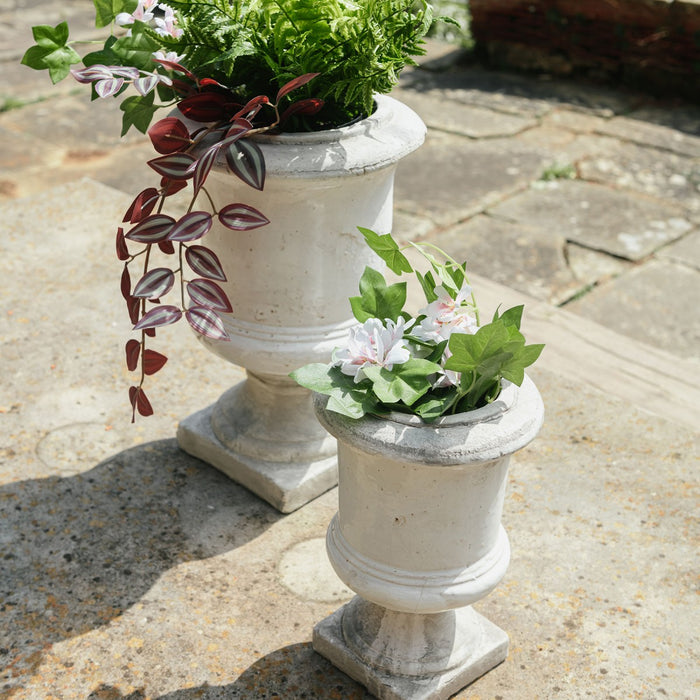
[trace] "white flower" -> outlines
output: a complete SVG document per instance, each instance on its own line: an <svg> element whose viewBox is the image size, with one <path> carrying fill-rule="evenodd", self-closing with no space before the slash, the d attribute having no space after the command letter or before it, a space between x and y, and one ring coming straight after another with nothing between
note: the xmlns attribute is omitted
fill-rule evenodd
<svg viewBox="0 0 700 700"><path fill-rule="evenodd" d="M171 51L166 54L159 50L159 51L153 53L153 57L159 60L163 60L168 61L174 63L179 63L185 55L178 55L175 51Z"/></svg>
<svg viewBox="0 0 700 700"><path fill-rule="evenodd" d="M420 311L418 315L425 315L419 326L413 330L413 335L423 340L438 343L448 339L453 332L474 334L478 328L472 309L467 303L473 291L469 285L464 285L459 291L455 299L452 298L444 287L438 285L435 289L438 298Z"/></svg>
<svg viewBox="0 0 700 700"><path fill-rule="evenodd" d="M168 5L161 3L159 6L164 13L164 17L155 19L155 31L162 36L169 36L177 39L182 35L183 30L175 26L177 23L177 18L175 17L174 10Z"/></svg>
<svg viewBox="0 0 700 700"><path fill-rule="evenodd" d="M460 385L461 373L450 370L442 369L433 385L434 388L441 388ZM443 362L447 360L453 353L446 346L442 358Z"/></svg>
<svg viewBox="0 0 700 700"><path fill-rule="evenodd" d="M154 19L154 13L149 10L157 8L157 0L139 0L138 4L133 13L119 13L115 18L115 23L120 26L127 26L132 24L137 20L147 23Z"/></svg>
<svg viewBox="0 0 700 700"><path fill-rule="evenodd" d="M410 359L410 354L403 337L404 333L412 325L412 321L407 324L403 318L399 318L396 323L389 319L385 320L385 326L378 318L370 318L361 325L351 328L346 346L336 350L333 357L334 365L339 366L343 374L354 377L355 384L359 382L365 377L363 369L371 365L381 366L389 370L393 369L394 364L402 364Z"/></svg>

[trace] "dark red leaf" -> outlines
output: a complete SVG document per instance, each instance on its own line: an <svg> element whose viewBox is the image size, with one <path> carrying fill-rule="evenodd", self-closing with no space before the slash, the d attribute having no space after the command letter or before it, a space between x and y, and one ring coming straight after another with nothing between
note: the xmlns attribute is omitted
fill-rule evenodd
<svg viewBox="0 0 700 700"><path fill-rule="evenodd" d="M171 241L167 240L158 242L158 246L161 251L162 252L167 255L171 255L175 253L175 249Z"/></svg>
<svg viewBox="0 0 700 700"><path fill-rule="evenodd" d="M269 104L269 98L263 95L251 99L247 104L234 115L233 119L236 120L242 117L244 117L250 120L256 115L265 104Z"/></svg>
<svg viewBox="0 0 700 700"><path fill-rule="evenodd" d="M131 296L131 286L130 275L127 264L125 265L121 276L121 293L125 300L128 302Z"/></svg>
<svg viewBox="0 0 700 700"><path fill-rule="evenodd" d="M147 375L152 375L159 371L167 361L167 357L151 349L146 349L144 353L144 373Z"/></svg>
<svg viewBox="0 0 700 700"><path fill-rule="evenodd" d="M142 344L133 338L126 343L126 359L127 369L130 371L134 371L138 365L138 361Z"/></svg>
<svg viewBox="0 0 700 700"><path fill-rule="evenodd" d="M171 180L186 180L192 177L192 167L196 160L195 157L188 153L172 153L148 161L147 164L159 174Z"/></svg>
<svg viewBox="0 0 700 700"><path fill-rule="evenodd" d="M187 284L187 291L194 304L199 306L203 306L220 311L231 313L232 307L230 302L224 291L213 281L206 279L195 279Z"/></svg>
<svg viewBox="0 0 700 700"><path fill-rule="evenodd" d="M155 123L147 132L155 150L159 153L164 154L168 154L184 150L191 144L190 135L188 130L184 123L175 117L167 117Z"/></svg>
<svg viewBox="0 0 700 700"><path fill-rule="evenodd" d="M188 263L194 272L206 278L215 280L226 281L226 276L222 266L218 258L214 252L203 246L197 245L193 245L186 249L185 256Z"/></svg>
<svg viewBox="0 0 700 700"><path fill-rule="evenodd" d="M170 61L165 59L161 59L153 58L154 62L158 63L167 69L175 71L183 74L193 80L196 80L196 76L183 66L176 62Z"/></svg>
<svg viewBox="0 0 700 700"><path fill-rule="evenodd" d="M162 214L149 215L126 234L127 239L147 244L156 243L162 240L165 240L175 224L175 220L170 216Z"/></svg>
<svg viewBox="0 0 700 700"><path fill-rule="evenodd" d="M188 322L195 331L200 334L207 337L218 340L228 340L229 338L221 319L212 309L199 306L193 306L188 309L185 314Z"/></svg>
<svg viewBox="0 0 700 700"><path fill-rule="evenodd" d="M187 118L197 122L206 123L219 121L225 118L227 113L226 107L228 100L226 96L222 94L214 92L201 92L185 98L178 103L178 109Z"/></svg>
<svg viewBox="0 0 700 700"><path fill-rule="evenodd" d="M169 241L188 242L193 241L198 239L205 235L210 229L212 225L212 215L205 211L194 211L183 216L176 224L168 236Z"/></svg>
<svg viewBox="0 0 700 700"><path fill-rule="evenodd" d="M141 298L155 299L166 294L172 289L175 279L174 273L169 268L155 268L144 274L134 287L133 296Z"/></svg>
<svg viewBox="0 0 700 700"><path fill-rule="evenodd" d="M139 414L145 417L152 415L153 411L152 407L145 393L141 387L135 387L131 386L129 390L129 396L133 411L138 411ZM134 417L132 413L132 422L134 421Z"/></svg>
<svg viewBox="0 0 700 700"><path fill-rule="evenodd" d="M263 214L253 207L242 203L235 203L226 206L219 211L218 217L220 222L229 229L236 230L251 230L265 225L270 222Z"/></svg>
<svg viewBox="0 0 700 700"><path fill-rule="evenodd" d="M161 180L162 196L167 197L172 195L178 192L187 187L187 180L174 180L163 177Z"/></svg>
<svg viewBox="0 0 700 700"><path fill-rule="evenodd" d="M306 84L320 74L318 73L308 73L291 80L282 87L277 94L276 103L279 104L279 101L285 96L294 90Z"/></svg>
<svg viewBox="0 0 700 700"><path fill-rule="evenodd" d="M116 242L116 248L117 256L120 261L124 261L129 259L130 255L125 241L123 228L119 227L117 231Z"/></svg>
<svg viewBox="0 0 700 700"><path fill-rule="evenodd" d="M154 308L147 312L134 326L134 330L138 330L158 327L168 325L176 322L181 318L182 314L179 308L171 305L162 305Z"/></svg>
<svg viewBox="0 0 700 700"><path fill-rule="evenodd" d="M224 86L216 80L209 78L202 78L199 82L200 87L212 87L223 88Z"/></svg>
<svg viewBox="0 0 700 700"><path fill-rule="evenodd" d="M156 335L156 329L154 328L145 328L144 331L145 335L152 338L157 336Z"/></svg>
<svg viewBox="0 0 700 700"><path fill-rule="evenodd" d="M151 187L144 190L138 194L131 204L124 217L123 222L138 223L151 213L158 201L159 194L156 189Z"/></svg>
<svg viewBox="0 0 700 700"><path fill-rule="evenodd" d="M141 304L140 300L134 297L130 296L126 301L127 303L127 307L131 323L136 324L139 318Z"/></svg>
<svg viewBox="0 0 700 700"><path fill-rule="evenodd" d="M294 115L299 115L310 116L319 112L324 105L324 101L317 98L309 98L297 101L290 105L283 113L280 118L280 123L282 123Z"/></svg>

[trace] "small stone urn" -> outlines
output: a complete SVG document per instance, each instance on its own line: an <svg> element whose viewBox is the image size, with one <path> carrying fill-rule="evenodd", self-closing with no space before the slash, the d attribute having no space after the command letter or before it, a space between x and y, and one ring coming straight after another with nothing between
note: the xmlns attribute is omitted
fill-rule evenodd
<svg viewBox="0 0 700 700"><path fill-rule="evenodd" d="M339 483L339 506L327 532L327 554L340 579L358 595L314 628L313 648L381 700L430 700L447 698L507 658L508 635L470 607L494 589L506 572L510 556L509 540L500 522L510 456L534 439L543 422L543 405L536 387L527 376L521 387L505 382L499 398L490 405L470 412L441 418L430 425L408 414L392 414L388 417L366 416L356 421L325 409L328 397L317 395L314 402L321 423L338 439Z"/></svg>
<svg viewBox="0 0 700 700"><path fill-rule="evenodd" d="M221 284L233 306L233 313L223 315L230 342L201 339L211 352L247 370L247 378L224 394L217 403L183 420L178 427L178 441L183 450L213 465L285 513L296 509L337 484L336 445L314 416L310 393L287 376L292 370L312 362L329 362L332 350L341 343L353 321L348 298L356 293L357 282L367 264L376 265L376 258L357 229L364 226L382 234L392 230L394 174L399 161L423 143L426 126L412 110L391 97L376 96L376 111L368 118L344 128L320 132L259 137L268 172L263 192L245 186L221 164L208 177L207 190L218 206L239 201L259 209L271 222L266 226L249 232L236 232L215 224L206 236L206 244L219 257L229 281Z"/></svg>

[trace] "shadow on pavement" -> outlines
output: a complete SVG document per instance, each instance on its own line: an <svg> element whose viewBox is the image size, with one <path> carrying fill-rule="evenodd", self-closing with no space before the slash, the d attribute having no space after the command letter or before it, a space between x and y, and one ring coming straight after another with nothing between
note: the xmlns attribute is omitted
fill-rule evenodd
<svg viewBox="0 0 700 700"><path fill-rule="evenodd" d="M13 482L0 488L0 666L5 668L0 680L19 679L40 665L44 650L54 643L94 630L114 619L144 596L163 573L180 563L211 557L236 548L257 537L282 516L272 508L217 471L181 451L174 440L162 440L126 450L77 475ZM226 509L226 527L217 527L216 513Z"/></svg>

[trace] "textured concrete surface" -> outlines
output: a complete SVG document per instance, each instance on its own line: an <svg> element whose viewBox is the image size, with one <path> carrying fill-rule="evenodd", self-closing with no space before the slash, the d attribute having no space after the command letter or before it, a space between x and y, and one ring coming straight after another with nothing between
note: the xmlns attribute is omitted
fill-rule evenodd
<svg viewBox="0 0 700 700"><path fill-rule="evenodd" d="M429 142L401 167L397 184L397 233L436 242L469 259L477 276L502 283L512 298L529 297L537 341L550 344L532 373L548 411L541 435L513 462L504 516L514 555L506 579L476 608L511 635L506 662L457 695L458 700L558 698L694 698L700 691L697 648L698 432L692 421L664 417L662 398L698 386L700 310L699 127L698 107L650 101L642 95L492 72L470 65L407 74L396 96L415 106L430 126ZM131 426L122 348L129 324L119 294L120 267L113 255L114 229L135 189L152 182L143 163L149 149L140 137L119 141L119 111L103 106L98 118L84 95L37 82L37 75L17 65L32 22L45 21L56 3L0 3L3 95L10 85L15 101L47 98L0 114L0 305L0 697L16 700L286 698L356 700L369 695L310 649L312 627L351 597L323 555L323 536L336 507L335 490L284 517L221 474L178 450L174 438L178 420L207 405L241 377L241 371L207 354L183 326L163 331L163 347L178 347L149 392L157 415ZM575 179L540 180L545 172L572 173ZM85 13L85 3L64 3L66 11ZM626 247L624 234L641 240L640 249ZM565 316L569 335L557 335Z"/></svg>

